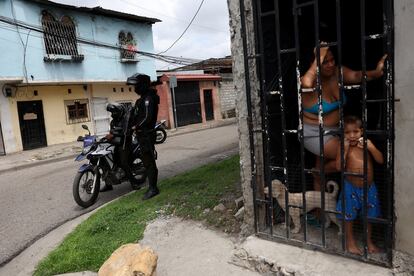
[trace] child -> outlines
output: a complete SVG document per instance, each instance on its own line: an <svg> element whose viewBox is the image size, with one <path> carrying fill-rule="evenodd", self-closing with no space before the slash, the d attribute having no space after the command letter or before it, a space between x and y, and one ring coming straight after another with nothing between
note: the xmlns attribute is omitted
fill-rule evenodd
<svg viewBox="0 0 414 276"><path fill-rule="evenodd" d="M348 251L353 254L363 254L358 247L353 234L353 222L364 207L363 196L363 178L358 176L346 176L341 194L337 203L337 211L342 212L342 192L345 192L345 229L347 240L346 246ZM350 172L360 174L364 174L364 158L362 121L358 117L352 116L348 116L344 118L344 134L345 138L344 155L345 168L346 172ZM367 140L368 158L367 163L368 167L367 172L368 185L367 208L367 217L375 218L380 216L380 209L377 190L373 177L373 158L378 164L383 164L384 160L382 154L369 139ZM376 253L380 251L378 247L376 247L372 241L372 225L368 222L368 229L367 244L369 253ZM341 149L338 148L336 160L336 166L339 171L341 168ZM342 219L342 215L338 215L338 218Z"/></svg>

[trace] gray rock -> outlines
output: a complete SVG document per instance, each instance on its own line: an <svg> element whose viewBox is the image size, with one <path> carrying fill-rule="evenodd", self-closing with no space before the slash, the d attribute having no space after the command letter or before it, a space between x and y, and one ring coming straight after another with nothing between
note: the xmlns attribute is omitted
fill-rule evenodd
<svg viewBox="0 0 414 276"><path fill-rule="evenodd" d="M222 212L226 211L226 206L225 208L224 204L221 203L219 204L212 209L217 212Z"/></svg>
<svg viewBox="0 0 414 276"><path fill-rule="evenodd" d="M243 207L241 208L240 208L234 216L237 220L242 220L244 218L245 208Z"/></svg>

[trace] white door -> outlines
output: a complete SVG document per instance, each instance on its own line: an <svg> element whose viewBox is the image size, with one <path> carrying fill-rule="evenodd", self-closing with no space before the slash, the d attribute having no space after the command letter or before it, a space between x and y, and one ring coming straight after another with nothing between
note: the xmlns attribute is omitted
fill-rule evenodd
<svg viewBox="0 0 414 276"><path fill-rule="evenodd" d="M94 98L92 99L93 105L93 109L95 130L95 134L99 136L103 136L107 134L109 132L110 126L110 116L109 112L106 111L106 106L108 102L107 98Z"/></svg>

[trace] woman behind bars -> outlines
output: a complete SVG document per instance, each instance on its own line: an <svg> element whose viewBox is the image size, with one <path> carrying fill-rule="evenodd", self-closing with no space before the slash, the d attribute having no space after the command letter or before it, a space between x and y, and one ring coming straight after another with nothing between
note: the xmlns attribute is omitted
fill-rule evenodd
<svg viewBox="0 0 414 276"><path fill-rule="evenodd" d="M339 74L339 69L336 64L333 54L325 42L321 42L320 55L320 74L322 94L323 123L325 131L338 128L340 117L339 111L340 103ZM320 169L320 147L318 111L319 113L318 92L313 89L313 92L306 92L302 93L302 97L304 132L304 147L317 156L315 168ZM340 145L340 138L331 134L325 134L323 138L324 148L324 168L327 173L336 171L335 161L337 149ZM316 88L317 73L316 48L314 49L315 58L309 69L301 78L301 87L303 88ZM344 84L356 84L361 83L363 76L362 71L354 71L342 65L343 80ZM383 69L385 60L388 55L384 55L378 62L375 70L366 71L368 81L379 78L383 75ZM314 189L320 191L320 175L315 174L314 177ZM346 96L343 94L342 100L346 103Z"/></svg>

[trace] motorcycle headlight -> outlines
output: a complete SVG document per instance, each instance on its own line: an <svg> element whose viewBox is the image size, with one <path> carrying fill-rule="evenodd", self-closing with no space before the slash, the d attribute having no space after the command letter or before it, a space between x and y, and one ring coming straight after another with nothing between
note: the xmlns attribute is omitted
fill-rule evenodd
<svg viewBox="0 0 414 276"><path fill-rule="evenodd" d="M83 148L82 153L83 154L87 154L89 151L90 153L90 151L92 147L92 145L88 146L87 146Z"/></svg>

